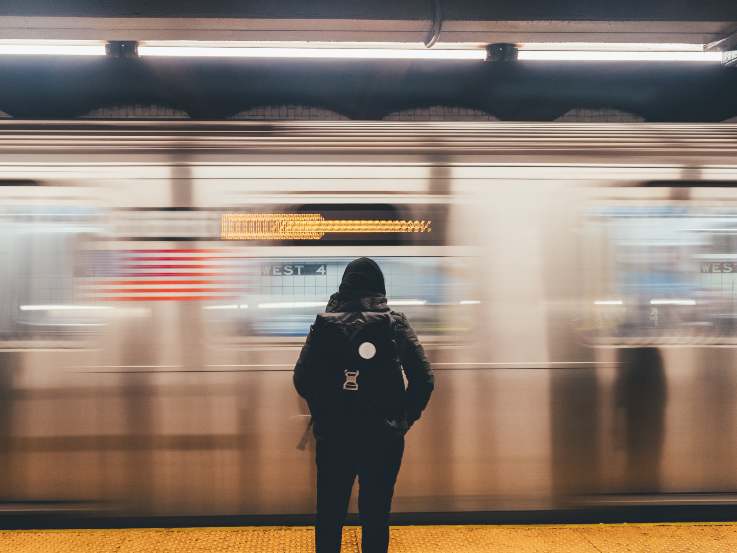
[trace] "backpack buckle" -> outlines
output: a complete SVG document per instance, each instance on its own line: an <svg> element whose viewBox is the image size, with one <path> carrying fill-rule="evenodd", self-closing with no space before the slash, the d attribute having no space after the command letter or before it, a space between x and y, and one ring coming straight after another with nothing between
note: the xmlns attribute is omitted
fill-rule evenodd
<svg viewBox="0 0 737 553"><path fill-rule="evenodd" d="M343 370L346 378L343 386L343 390L350 391L358 391L359 387L357 380L359 374L359 370L352 371L348 370Z"/></svg>

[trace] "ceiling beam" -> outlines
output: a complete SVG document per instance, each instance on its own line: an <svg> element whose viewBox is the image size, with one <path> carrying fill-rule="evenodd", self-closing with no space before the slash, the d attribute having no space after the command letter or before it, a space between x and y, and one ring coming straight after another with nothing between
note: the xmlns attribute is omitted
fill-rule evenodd
<svg viewBox="0 0 737 553"><path fill-rule="evenodd" d="M249 19L227 18L178 18L40 17L0 16L0 39L109 40L286 41L334 41L423 43L433 25L432 19L359 19ZM444 20L438 43L473 43L477 44L535 42L644 42L704 44L721 40L737 26L736 21L480 21Z"/></svg>

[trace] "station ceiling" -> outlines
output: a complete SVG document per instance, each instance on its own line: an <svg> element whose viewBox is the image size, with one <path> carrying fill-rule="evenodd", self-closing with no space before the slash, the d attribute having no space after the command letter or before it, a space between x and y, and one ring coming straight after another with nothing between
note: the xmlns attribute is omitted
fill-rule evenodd
<svg viewBox="0 0 737 553"><path fill-rule="evenodd" d="M479 110L501 120L552 120L575 108L608 108L633 113L649 121L720 121L737 115L737 68L717 66L628 64L484 63L465 64L414 62L187 59L113 58L78 59L25 56L1 56L0 115L32 119L78 117L109 106L163 106L203 120L225 118L261 106L298 105L330 110L349 119L382 119L398 111L433 106L448 106ZM204 41L293 41L424 42L436 22L441 21L438 43L608 42L718 44L733 50L737 41L737 0L569 0L479 1L467 0L257 0L242 2L223 0L0 0L0 39L38 39L128 41L163 40Z"/></svg>

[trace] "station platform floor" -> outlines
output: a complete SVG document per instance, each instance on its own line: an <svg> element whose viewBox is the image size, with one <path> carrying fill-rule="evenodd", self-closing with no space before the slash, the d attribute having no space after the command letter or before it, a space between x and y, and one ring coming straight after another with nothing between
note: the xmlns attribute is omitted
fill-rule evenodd
<svg viewBox="0 0 737 553"><path fill-rule="evenodd" d="M611 524L579 525L396 526L391 529L391 553L669 553L737 553L737 523L700 523ZM250 527L63 530L0 530L0 553L145 553L313 553L313 531L311 527L248 526ZM343 553L360 553L360 528L346 527L343 536Z"/></svg>

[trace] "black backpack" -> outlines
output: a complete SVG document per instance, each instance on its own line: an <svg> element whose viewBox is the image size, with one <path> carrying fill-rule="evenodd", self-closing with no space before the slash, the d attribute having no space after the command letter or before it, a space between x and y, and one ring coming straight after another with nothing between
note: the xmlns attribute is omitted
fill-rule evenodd
<svg viewBox="0 0 737 553"><path fill-rule="evenodd" d="M394 334L392 314L388 312L340 312L318 314L314 329L314 394L310 402L310 409L316 423L331 426L346 422L355 423L356 421L385 424L387 420L397 419L402 416L405 385Z"/></svg>

